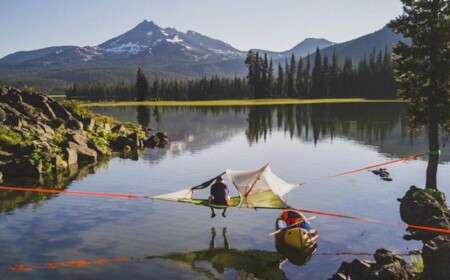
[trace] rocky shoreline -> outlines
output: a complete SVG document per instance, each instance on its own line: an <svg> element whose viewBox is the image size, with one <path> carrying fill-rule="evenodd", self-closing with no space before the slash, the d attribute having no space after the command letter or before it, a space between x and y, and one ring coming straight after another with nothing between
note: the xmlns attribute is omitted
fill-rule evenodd
<svg viewBox="0 0 450 280"><path fill-rule="evenodd" d="M61 104L41 93L24 91L0 85L0 181L24 177L39 178L43 176L52 176L70 173L71 166L95 163L112 156L116 151L125 154L133 154L132 151L138 151L146 147L163 147L169 142L166 133L160 132L150 136L147 129L135 124L118 122L114 119L94 114L72 102L68 102Z"/></svg>
<svg viewBox="0 0 450 280"><path fill-rule="evenodd" d="M449 234L432 231L413 228L406 228L409 233L402 237L406 240L419 240L423 242L423 247L418 253L423 261L423 271L418 271L412 267L403 259L398 255L386 249L378 249L374 255L375 262L366 260L362 261L357 259L353 260L351 263L343 262L337 272L329 279L336 280L374 279L381 280L399 279L422 280L446 280L450 279L450 238ZM431 189L420 189L412 185L403 198L399 199L400 205L400 215L402 219L406 224L445 229L450 229L450 210L447 204L445 194L437 190Z"/></svg>

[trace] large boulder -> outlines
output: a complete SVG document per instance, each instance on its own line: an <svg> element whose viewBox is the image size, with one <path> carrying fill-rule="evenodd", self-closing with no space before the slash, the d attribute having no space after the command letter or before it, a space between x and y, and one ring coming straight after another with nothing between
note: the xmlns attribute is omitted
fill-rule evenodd
<svg viewBox="0 0 450 280"><path fill-rule="evenodd" d="M95 125L95 120L92 118L83 118L82 121L84 128L87 131L92 131L94 129Z"/></svg>
<svg viewBox="0 0 450 280"><path fill-rule="evenodd" d="M356 259L351 262L352 263L343 262L338 270L339 271L330 278L332 280L385 280L391 280L398 279L404 280L413 279L414 275L414 271L412 267L404 261L401 257L386 249L378 249L374 255L375 262L371 261L363 261Z"/></svg>
<svg viewBox="0 0 450 280"><path fill-rule="evenodd" d="M98 156L96 151L85 146L79 145L73 142L69 141L64 145L66 149L72 149L76 151L77 155L78 162L93 162L97 161L97 156Z"/></svg>
<svg viewBox="0 0 450 280"><path fill-rule="evenodd" d="M446 280L450 279L450 267L449 263L450 259L450 235L440 235L430 240L425 243L422 250L422 254L424 265L424 279L442 280Z"/></svg>
<svg viewBox="0 0 450 280"><path fill-rule="evenodd" d="M168 140L167 133L165 132L158 132L154 135L152 135L145 140L144 140L143 144L147 147L153 148L157 147L160 148L164 148L166 144L167 146Z"/></svg>
<svg viewBox="0 0 450 280"><path fill-rule="evenodd" d="M69 112L57 102L49 102L49 105L50 107L57 117L65 121L68 121L71 117L72 119L72 114Z"/></svg>
<svg viewBox="0 0 450 280"><path fill-rule="evenodd" d="M75 143L79 145L86 146L88 141L88 137L81 131L76 131L72 130L65 134L67 140Z"/></svg>
<svg viewBox="0 0 450 280"><path fill-rule="evenodd" d="M32 106L32 107L40 109L48 118L52 119L56 118L56 116L52 109L49 105L49 102L48 104L50 98L41 94L24 91L19 95L22 97L23 101L24 102Z"/></svg>
<svg viewBox="0 0 450 280"><path fill-rule="evenodd" d="M113 146L117 149L122 150L127 146L128 146L132 149L136 149L143 148L143 144L141 140L139 138L136 132L135 132L125 136L123 135L116 138L112 143Z"/></svg>
<svg viewBox="0 0 450 280"><path fill-rule="evenodd" d="M4 168L5 177L15 177L19 175L22 176L35 177L39 177L43 170L43 166L41 161L39 159L38 161L34 160L29 157L18 158L7 162Z"/></svg>
<svg viewBox="0 0 450 280"><path fill-rule="evenodd" d="M78 158L77 149L72 147L73 148L67 147L66 147L62 149L63 155L64 153L64 158L68 164L69 166L78 162Z"/></svg>
<svg viewBox="0 0 450 280"><path fill-rule="evenodd" d="M411 225L415 225L450 229L450 211L448 208L446 201L445 194L433 189L420 189L412 185L403 198L399 199L400 203L400 216L404 222ZM420 240L425 242L434 238L441 233L432 231L408 228L410 235L405 235L404 238L408 240L411 239Z"/></svg>
<svg viewBox="0 0 450 280"><path fill-rule="evenodd" d="M82 122L72 117L73 118L69 118L66 123L66 127L73 130L83 130L84 127Z"/></svg>

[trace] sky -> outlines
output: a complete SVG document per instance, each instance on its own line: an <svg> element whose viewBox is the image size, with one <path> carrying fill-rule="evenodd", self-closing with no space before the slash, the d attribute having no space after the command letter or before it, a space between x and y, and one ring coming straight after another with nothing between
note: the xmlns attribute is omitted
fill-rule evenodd
<svg viewBox="0 0 450 280"><path fill-rule="evenodd" d="M284 51L290 49L306 38L324 38L337 43L345 42L378 30L385 26L388 22L403 13L400 0L0 0L0 58L18 51L33 50L53 46L73 45L80 46L96 46L131 29L144 20L152 21L161 27L172 27L183 32L192 30L212 38L221 40L240 50L246 51L253 48L275 51Z"/></svg>

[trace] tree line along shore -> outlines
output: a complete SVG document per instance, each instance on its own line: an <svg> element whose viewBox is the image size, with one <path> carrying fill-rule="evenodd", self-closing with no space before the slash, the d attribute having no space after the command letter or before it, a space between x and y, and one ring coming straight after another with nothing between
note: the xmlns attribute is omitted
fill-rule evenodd
<svg viewBox="0 0 450 280"><path fill-rule="evenodd" d="M372 99L378 99L395 98L397 89L394 78L393 67L390 54L386 48L384 52L375 50L356 64L351 58L346 58L342 66L335 51L330 59L326 56L322 56L318 47L315 54L297 59L293 53L290 59L285 58L284 65L279 61L276 72L272 58L254 51L249 51L245 63L248 69L248 77L221 77L215 76L181 80L173 80L155 76L152 80L148 79L142 69L138 68L135 83L123 82L112 84L101 82L75 83L65 92L68 99L91 100L136 100L140 101L151 100L191 101L227 99L298 98L312 99L321 98L343 98L356 97Z"/></svg>

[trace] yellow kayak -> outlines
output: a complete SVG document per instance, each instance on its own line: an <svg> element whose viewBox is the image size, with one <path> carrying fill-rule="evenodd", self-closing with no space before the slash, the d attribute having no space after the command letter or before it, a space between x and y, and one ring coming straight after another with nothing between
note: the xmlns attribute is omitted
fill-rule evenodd
<svg viewBox="0 0 450 280"><path fill-rule="evenodd" d="M318 237L318 233L316 229L312 227L303 214L296 210L291 209L285 210L277 217L275 228L280 231L275 235L276 240L284 242L287 245L298 249L311 247L315 244Z"/></svg>

